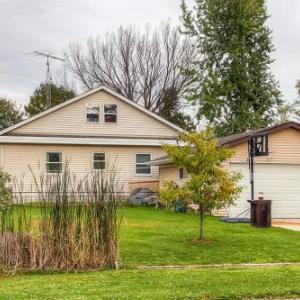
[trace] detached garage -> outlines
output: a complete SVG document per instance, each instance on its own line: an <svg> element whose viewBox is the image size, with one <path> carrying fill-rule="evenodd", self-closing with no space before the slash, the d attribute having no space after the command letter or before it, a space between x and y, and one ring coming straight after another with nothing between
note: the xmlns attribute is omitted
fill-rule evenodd
<svg viewBox="0 0 300 300"><path fill-rule="evenodd" d="M300 218L300 165L280 164L262 164L255 164L255 189L256 199L259 193L267 200L272 200L272 218L293 218L291 219ZM250 180L249 175L249 168L247 164L230 163L230 170L241 171L243 175L243 179L241 181L241 185L245 187L245 188L237 202L236 205L229 208L228 213L230 217L235 217L248 211L249 205L246 199L251 199L249 183Z"/></svg>
<svg viewBox="0 0 300 300"><path fill-rule="evenodd" d="M219 144L234 150L235 154L227 163L225 167L233 171L240 171L243 177L240 183L244 189L234 206L215 212L216 215L228 216L233 218L238 217L249 217L250 204L246 201L251 198L251 190L249 166L249 160L248 141L251 136L264 135L268 136L268 156L255 157L253 162L254 172L254 200L261 196L266 200L272 200L272 219L300 219L300 124L293 122L286 123L267 128L249 131L219 139ZM152 165L157 165L160 167L159 172L161 187L166 179L172 179L180 186L186 178L180 176L180 172L174 165L167 156L152 161Z"/></svg>
<svg viewBox="0 0 300 300"><path fill-rule="evenodd" d="M246 214L250 206L247 200L251 198L250 174L249 170L248 151L248 141L250 136L264 133L268 133L268 156L254 157L254 198L256 199L260 196L267 200L272 200L272 218L289 219L300 219L300 124L293 122L287 123L271 127L266 129L262 129L224 138L220 140L220 144L227 146L233 149L235 153L233 157L228 163L228 168L233 171L240 171L243 177L240 183L244 189L234 206L228 208L227 216L232 217L238 217Z"/></svg>

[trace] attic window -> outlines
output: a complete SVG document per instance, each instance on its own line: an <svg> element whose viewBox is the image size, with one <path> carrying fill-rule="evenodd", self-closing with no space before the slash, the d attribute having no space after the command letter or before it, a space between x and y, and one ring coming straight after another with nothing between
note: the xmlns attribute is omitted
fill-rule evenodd
<svg viewBox="0 0 300 300"><path fill-rule="evenodd" d="M100 110L99 106L87 106L86 109L86 121L89 123L98 123L99 121Z"/></svg>
<svg viewBox="0 0 300 300"><path fill-rule="evenodd" d="M107 105L104 105L104 119L105 123L116 123L117 121L117 105L115 104L111 104Z"/></svg>

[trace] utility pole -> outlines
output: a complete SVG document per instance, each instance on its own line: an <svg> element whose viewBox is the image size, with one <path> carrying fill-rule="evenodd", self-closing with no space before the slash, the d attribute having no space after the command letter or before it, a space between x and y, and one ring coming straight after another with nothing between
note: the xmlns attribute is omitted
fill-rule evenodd
<svg viewBox="0 0 300 300"><path fill-rule="evenodd" d="M35 51L31 54L38 56L46 57L46 82L47 94L47 98L48 108L51 108L52 106L52 93L51 89L52 83L52 78L50 68L50 59L62 61L64 62L65 60L59 57L54 56L47 53L42 52L38 51Z"/></svg>

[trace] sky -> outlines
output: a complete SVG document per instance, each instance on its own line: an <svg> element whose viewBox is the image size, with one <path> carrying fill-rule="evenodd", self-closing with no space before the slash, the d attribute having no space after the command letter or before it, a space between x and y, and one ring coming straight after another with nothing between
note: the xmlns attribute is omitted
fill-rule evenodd
<svg viewBox="0 0 300 300"><path fill-rule="evenodd" d="M180 0L53 0L49 1L31 0L0 0L0 97L5 96L15 100L18 104L22 105L28 102L29 97L41 81L45 80L45 59L29 54L36 50L50 53L61 57L68 44L74 42L84 42L89 38L104 34L108 31L114 30L121 25L135 25L142 30L148 23L155 27L162 21L170 20L175 24L180 24ZM267 24L272 30L273 41L276 51L272 54L275 60L272 66L272 70L280 85L283 97L287 101L293 101L297 96L295 86L296 80L300 78L300 0L267 0L268 12L271 16ZM55 61L52 65L52 73L55 81L56 70L60 67L61 62ZM188 0L187 4L192 4L194 0Z"/></svg>

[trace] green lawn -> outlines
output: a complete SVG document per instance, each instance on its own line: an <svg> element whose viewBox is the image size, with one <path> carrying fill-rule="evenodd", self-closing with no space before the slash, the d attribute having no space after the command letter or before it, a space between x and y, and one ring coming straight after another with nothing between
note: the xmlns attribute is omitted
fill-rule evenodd
<svg viewBox="0 0 300 300"><path fill-rule="evenodd" d="M121 215L123 215L122 226L120 233L120 246L122 263L126 265L145 264L145 265L192 264L201 264L255 262L300 262L300 233L278 228L254 228L247 224L231 224L220 222L217 218L211 217L206 219L206 238L212 240L212 243L202 244L193 244L192 241L198 234L198 219L197 215L188 215L145 208L126 208L121 210Z"/></svg>
<svg viewBox="0 0 300 300"><path fill-rule="evenodd" d="M9 299L13 300L26 299L121 299L162 299L166 300L171 299L239 299L278 296L295 296L300 295L300 268L294 267L287 268L257 269L217 269L174 271L141 271L133 270L111 271L71 274L39 275L26 275L0 279L0 299Z"/></svg>
<svg viewBox="0 0 300 300"><path fill-rule="evenodd" d="M278 228L263 229L253 228L246 224L229 224L220 222L217 218L211 217L206 220L206 236L212 243L195 244L191 241L198 235L198 217L194 215L179 214L147 208L134 208L126 207L119 210L121 225L119 238L122 269L118 271L112 270L86 273L68 274L31 274L0 278L0 299L165 299L239 299L265 297L291 297L300 295L300 267L248 268L244 269L232 268L217 268L185 270L133 270L135 265L177 265L253 262L300 262L300 233ZM38 209L33 209L33 218L39 219Z"/></svg>
<svg viewBox="0 0 300 300"><path fill-rule="evenodd" d="M121 222L119 238L121 262L126 268L135 265L176 265L229 263L270 262L300 262L300 232L292 231L280 228L254 228L247 224L232 224L221 222L215 217L207 217L205 224L206 238L212 242L198 245L192 242L198 235L199 226L198 216L194 214L183 214L143 207L126 207L118 209ZM34 208L30 211L34 219L39 219L39 210Z"/></svg>

